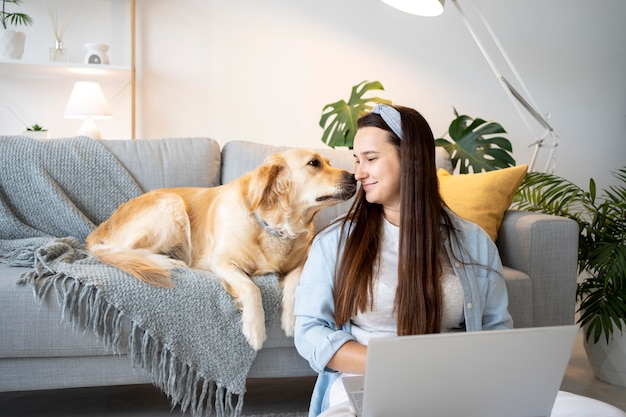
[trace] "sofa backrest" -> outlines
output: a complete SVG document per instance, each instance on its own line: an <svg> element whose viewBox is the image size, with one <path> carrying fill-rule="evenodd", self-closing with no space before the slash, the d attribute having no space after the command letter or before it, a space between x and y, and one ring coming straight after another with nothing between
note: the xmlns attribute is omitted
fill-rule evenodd
<svg viewBox="0 0 626 417"><path fill-rule="evenodd" d="M291 148L286 146L275 146L245 141L233 141L226 143L220 151L220 146L215 140L204 137L180 138L124 140L101 140L102 144L118 158L145 192L159 188L186 187L211 187L227 183L260 166L268 155ZM325 148L316 150L323 156L328 158L333 166L353 172L354 164L352 151L347 149L337 149ZM350 207L352 199L333 207L323 209L315 219L315 230L318 230L346 212ZM436 165L451 172L452 167L449 155L442 147L436 147Z"/></svg>
<svg viewBox="0 0 626 417"><path fill-rule="evenodd" d="M221 176L223 184L235 179L259 166L268 155L291 148L286 146L275 146L243 141L233 141L225 144L222 149L222 169ZM323 156L328 158L332 166L354 172L354 160L352 151L347 149L336 149L327 148L323 149L315 149ZM346 213L351 206L353 198L336 206L323 209L315 218L315 232L320 229L336 218ZM451 173L452 167L449 155L443 147L436 147L436 162L437 168L444 168Z"/></svg>
<svg viewBox="0 0 626 417"><path fill-rule="evenodd" d="M159 188L190 187L211 187L220 185L221 156L219 144L215 140L208 138L198 137L194 138L177 138L141 140L101 140L102 144L112 152L123 164L145 192Z"/></svg>

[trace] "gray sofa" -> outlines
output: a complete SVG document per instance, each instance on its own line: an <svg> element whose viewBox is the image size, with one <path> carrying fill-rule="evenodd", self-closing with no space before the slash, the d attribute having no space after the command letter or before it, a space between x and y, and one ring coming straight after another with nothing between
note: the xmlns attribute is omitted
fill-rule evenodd
<svg viewBox="0 0 626 417"><path fill-rule="evenodd" d="M133 369L125 352L114 353L104 348L101 342L90 332L76 332L63 322L56 298L50 295L39 307L30 288L15 285L25 268L14 268L0 262L0 391L12 391L67 388L71 387L151 383L149 376L140 369ZM571 220L541 214L510 210L505 215L497 242L505 268L505 277L510 298L510 309L516 327L523 327L570 324L574 322L577 245L578 232L576 224ZM265 156L282 148L248 142L228 142L221 149L217 142L207 138L174 138L166 140L101 141L123 164L145 191L166 187L188 186L209 187L228 182L259 165ZM292 339L284 336L277 320L269 329L267 342L258 353L249 374L249 378L273 378L315 375L308 365L296 352ZM334 166L352 170L352 157L349 151L327 149L319 151L329 158ZM316 221L317 229L347 209L347 203L321 212ZM438 166L450 169L450 161L444 150L438 149ZM2 171L2 175L17 175L12 172Z"/></svg>

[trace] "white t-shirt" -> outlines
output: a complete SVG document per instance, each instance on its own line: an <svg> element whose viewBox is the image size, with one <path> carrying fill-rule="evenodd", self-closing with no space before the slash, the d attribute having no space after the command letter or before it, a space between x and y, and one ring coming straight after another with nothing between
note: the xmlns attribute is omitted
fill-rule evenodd
<svg viewBox="0 0 626 417"><path fill-rule="evenodd" d="M375 271L376 275L373 284L373 293L374 301L372 310L361 312L351 319L351 332L357 342L366 346L370 338L383 337L397 337L397 318L394 308L394 303L397 284L399 233L399 228L384 219L380 254ZM462 330L464 321L463 308L463 295L461 286L452 268L447 256L444 251L441 258L442 266L442 281L443 303L442 332ZM349 400L348 399L340 377L334 383L330 392L330 406Z"/></svg>

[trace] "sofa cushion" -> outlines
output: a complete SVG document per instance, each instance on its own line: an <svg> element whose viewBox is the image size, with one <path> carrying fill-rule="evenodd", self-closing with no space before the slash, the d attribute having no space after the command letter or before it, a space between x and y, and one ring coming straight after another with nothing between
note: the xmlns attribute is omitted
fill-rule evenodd
<svg viewBox="0 0 626 417"><path fill-rule="evenodd" d="M480 225L491 237L495 241L506 209L510 206L514 195L521 183L527 171L527 164L508 168L485 172L469 174L460 174L452 175L447 171L440 169L437 173L439 179L441 196L447 205L458 215Z"/></svg>
<svg viewBox="0 0 626 417"><path fill-rule="evenodd" d="M102 144L112 152L123 164L145 192L159 188L190 187L212 187L220 184L220 173L221 157L219 144L215 140L207 138L170 138L166 139L149 139L128 141L124 140L101 140Z"/></svg>
<svg viewBox="0 0 626 417"><path fill-rule="evenodd" d="M40 307L36 300L31 287L16 285L22 273L30 271L30 268L12 267L0 262L0 306L2 306L2 317L0 321L0 358L49 357L94 356L111 354L91 331L75 331L62 318L62 313L55 296L55 289L51 289Z"/></svg>

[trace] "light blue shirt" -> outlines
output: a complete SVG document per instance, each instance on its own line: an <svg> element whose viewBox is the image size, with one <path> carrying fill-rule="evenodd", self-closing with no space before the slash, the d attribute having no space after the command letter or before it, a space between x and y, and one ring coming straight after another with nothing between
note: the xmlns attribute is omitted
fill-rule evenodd
<svg viewBox="0 0 626 417"><path fill-rule="evenodd" d="M308 361L311 367L319 374L313 391L309 413L311 417L317 416L328 407L328 397L329 389L340 373L325 367L329 361L343 344L354 339L351 333L350 323L345 323L340 330L334 320L334 272L337 259L337 250L341 238L341 250L345 242L345 234L341 237L341 226L337 223L318 234L313 242L297 288L295 311L296 318L294 341L299 354ZM444 243L450 262L463 290L465 327L467 331L474 331L513 328L513 322L508 310L508 296L502 273L502 265L496 246L486 232L476 224L465 220L448 211L459 239L446 238Z"/></svg>

